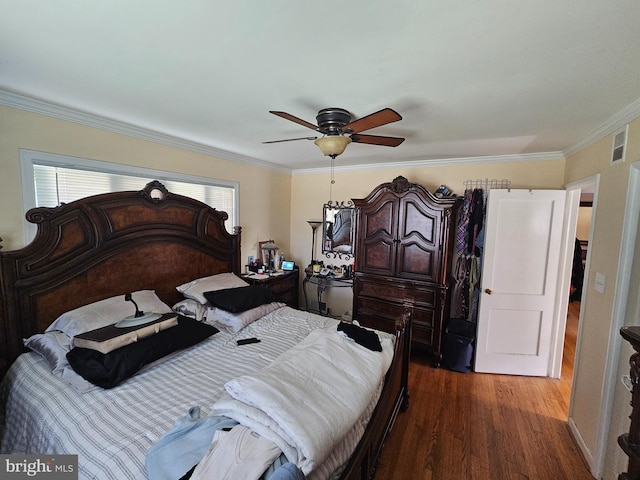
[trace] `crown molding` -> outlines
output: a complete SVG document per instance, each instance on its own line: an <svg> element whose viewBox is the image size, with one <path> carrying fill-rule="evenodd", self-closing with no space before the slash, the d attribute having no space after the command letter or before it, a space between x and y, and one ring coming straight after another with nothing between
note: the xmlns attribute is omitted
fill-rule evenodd
<svg viewBox="0 0 640 480"><path fill-rule="evenodd" d="M640 117L640 97L632 103L615 114L606 121L588 133L586 137L576 144L563 152L566 158L573 155L599 140L607 135L612 134L622 128L636 118Z"/></svg>
<svg viewBox="0 0 640 480"><path fill-rule="evenodd" d="M564 160L565 158L562 152L558 151L545 152L526 154L515 154L491 156L473 157L465 157L434 159L415 160L400 162L390 162L376 163L364 165L338 166L334 166L334 171L342 172L379 169L390 169L424 167L439 167L456 165L487 164L514 162L541 161L549 161ZM324 173L331 171L331 166L327 167L300 169L294 169L291 175L298 175Z"/></svg>
<svg viewBox="0 0 640 480"><path fill-rule="evenodd" d="M291 173L291 169L283 167L196 142L188 140L108 118L38 99L22 95L9 91L0 89L0 105L6 106L59 119L139 139L194 152L226 160L248 164L285 173Z"/></svg>
<svg viewBox="0 0 640 480"><path fill-rule="evenodd" d="M329 167L295 169L287 168L210 146L97 115L5 90L0 89L0 105L6 106L63 120L127 136L231 161L238 162L284 173L295 174L310 174L330 171ZM639 98L593 130L582 140L567 150L560 152L544 152L532 154L517 154L509 155L415 160L400 162L371 163L364 165L335 167L334 171L350 171L391 168L446 166L454 165L543 160L555 160L569 157L605 136L615 132L640 115L640 98Z"/></svg>

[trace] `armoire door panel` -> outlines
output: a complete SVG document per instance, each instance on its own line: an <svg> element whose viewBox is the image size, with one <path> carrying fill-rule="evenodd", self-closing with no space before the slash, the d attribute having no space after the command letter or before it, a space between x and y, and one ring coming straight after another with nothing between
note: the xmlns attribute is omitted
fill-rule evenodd
<svg viewBox="0 0 640 480"><path fill-rule="evenodd" d="M432 249L425 249L421 243L413 242L404 243L399 246L397 276L404 278L413 278L430 281L433 280L437 265L436 257Z"/></svg>
<svg viewBox="0 0 640 480"><path fill-rule="evenodd" d="M430 210L421 205L414 199L409 199L404 202L400 234L401 238L413 236L418 236L426 243L432 245L437 244L438 238L438 230L437 226L440 221L440 215L436 212Z"/></svg>
<svg viewBox="0 0 640 480"><path fill-rule="evenodd" d="M375 237L394 238L396 230L395 211L396 210L394 201L386 201L378 206L375 210L368 211L363 217L364 226L363 230L367 238Z"/></svg>
<svg viewBox="0 0 640 480"><path fill-rule="evenodd" d="M383 241L376 241L370 242L363 242L361 250L363 255L360 270L375 273L382 273L386 274L395 271L395 256L394 254L395 244Z"/></svg>

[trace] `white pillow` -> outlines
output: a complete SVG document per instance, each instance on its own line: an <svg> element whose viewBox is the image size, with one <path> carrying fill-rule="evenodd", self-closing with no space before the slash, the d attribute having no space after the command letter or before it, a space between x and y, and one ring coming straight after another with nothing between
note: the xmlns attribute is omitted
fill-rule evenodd
<svg viewBox="0 0 640 480"><path fill-rule="evenodd" d="M120 295L89 304L64 313L55 320L45 331L49 332L59 330L70 337L115 323L135 313L135 308L132 302L124 301L125 295ZM160 300L154 290L142 290L132 293L132 298L137 304L140 310L146 313L172 313L171 308Z"/></svg>
<svg viewBox="0 0 640 480"><path fill-rule="evenodd" d="M217 308L213 309L212 315L208 315L207 320L209 321L213 320L219 325L232 333L236 333L246 326L273 311L286 305L285 303L273 302L268 304L264 304L254 308L238 313L233 313Z"/></svg>
<svg viewBox="0 0 640 480"><path fill-rule="evenodd" d="M206 315L207 307L195 300L191 299L186 299L177 303L172 307L173 311L182 315L188 317L192 318L198 321L203 321Z"/></svg>
<svg viewBox="0 0 640 480"><path fill-rule="evenodd" d="M53 331L45 334L36 334L28 338L23 340L24 345L30 349L38 353L46 360L54 374L60 374L65 367L69 365L65 355L71 348L71 338L62 332L58 331Z"/></svg>
<svg viewBox="0 0 640 480"><path fill-rule="evenodd" d="M195 300L204 305L207 304L207 300L203 295L204 292L220 290L230 288L245 287L250 285L233 273L228 272L214 275L193 280L175 288L186 298Z"/></svg>
<svg viewBox="0 0 640 480"><path fill-rule="evenodd" d="M71 343L72 339L64 333L59 331L53 331L42 334L36 334L23 341L24 345L42 356L51 369L52 374L58 377L69 384L74 388L81 393L98 388L83 378L75 372L68 362L66 355L72 347Z"/></svg>

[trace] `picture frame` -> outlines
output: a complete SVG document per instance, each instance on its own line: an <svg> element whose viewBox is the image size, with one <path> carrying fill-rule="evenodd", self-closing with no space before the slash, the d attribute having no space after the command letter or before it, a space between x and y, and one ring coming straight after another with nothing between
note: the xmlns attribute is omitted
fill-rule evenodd
<svg viewBox="0 0 640 480"><path fill-rule="evenodd" d="M262 249L263 246L268 243L273 243L275 242L271 239L269 240L263 241L259 241L258 244L258 254L257 259L258 257L261 261L262 265L267 265L269 261L269 252L265 250Z"/></svg>

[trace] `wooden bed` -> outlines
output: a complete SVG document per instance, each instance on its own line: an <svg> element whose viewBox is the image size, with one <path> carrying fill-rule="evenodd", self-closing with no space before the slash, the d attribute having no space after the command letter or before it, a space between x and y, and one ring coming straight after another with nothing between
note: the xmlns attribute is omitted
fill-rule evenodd
<svg viewBox="0 0 640 480"><path fill-rule="evenodd" d="M162 184L154 181L138 192L120 192L93 196L54 208L36 208L27 212L27 219L39 227L34 241L23 249L12 251L0 251L0 287L2 295L2 306L0 312L0 345L4 353L0 357L0 374L4 375L7 369L25 349L23 339L43 331L61 314L92 302L144 289L153 289L168 306L184 299L175 287L196 278L224 272L241 273L241 227L235 227L234 234L229 234L223 226L228 215L195 200L168 192ZM410 318L407 312L395 325L396 347L392 363L387 373L380 398L363 436L341 475L343 479L372 479L381 448L398 412L408 407L407 375L410 338Z"/></svg>

